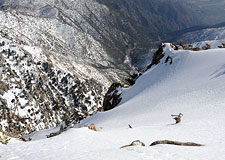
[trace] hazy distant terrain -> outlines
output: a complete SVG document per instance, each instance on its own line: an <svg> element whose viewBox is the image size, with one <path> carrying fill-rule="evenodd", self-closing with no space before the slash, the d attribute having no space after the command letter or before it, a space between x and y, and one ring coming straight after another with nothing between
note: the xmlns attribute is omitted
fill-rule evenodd
<svg viewBox="0 0 225 160"><path fill-rule="evenodd" d="M193 7L199 7L199 12L200 12L204 15L206 16L202 17L204 19L205 23L211 24L214 23L220 23L225 21L225 0L184 0L182 1L193 5Z"/></svg>

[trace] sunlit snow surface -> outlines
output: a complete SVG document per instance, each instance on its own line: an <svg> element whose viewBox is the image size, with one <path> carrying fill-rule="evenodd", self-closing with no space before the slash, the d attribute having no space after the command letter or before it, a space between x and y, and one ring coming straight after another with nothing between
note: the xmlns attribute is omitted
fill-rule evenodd
<svg viewBox="0 0 225 160"><path fill-rule="evenodd" d="M83 121L82 124L87 124L94 123L101 128L101 132L96 132L83 128L72 128L58 136L48 139L43 139L43 130L40 134L33 135L35 140L30 142L20 142L13 140L6 146L0 144L0 160L37 160L41 159L48 160L113 160L169 160L211 160L215 159L220 160L225 160L225 97L225 49L214 49L196 52L190 51L175 51L167 44L165 51L165 56L161 60L159 65L153 67L137 80L136 84L123 92L123 99L120 106L108 112L96 114L96 115ZM152 142L160 139L164 139L194 142L206 145L202 147L188 147L165 145L149 146ZM120 147L127 144L138 139L145 143L146 147L139 146L122 149ZM184 115L180 124L174 125L174 121L170 115L182 112ZM173 59L172 65L164 62L169 54ZM129 129L128 124L134 128Z"/></svg>

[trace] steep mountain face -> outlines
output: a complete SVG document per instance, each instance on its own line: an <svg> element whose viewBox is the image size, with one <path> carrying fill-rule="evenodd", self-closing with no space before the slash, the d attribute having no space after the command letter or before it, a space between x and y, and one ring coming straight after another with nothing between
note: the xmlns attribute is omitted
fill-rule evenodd
<svg viewBox="0 0 225 160"><path fill-rule="evenodd" d="M156 45L163 39L167 38L167 33L173 31L195 25L199 23L195 16L184 6L176 1L165 0L159 1L124 1L80 0L70 0L66 1L62 0L39 0L35 1L25 0L0 0L0 58L0 84L0 110L1 114L0 121L0 129L12 136L19 136L24 135L36 130L44 129L54 127L63 122L68 123L73 122L77 122L101 109L104 97L108 87L114 82L129 83L127 79L136 72L135 66L139 63L148 52L151 47Z"/></svg>

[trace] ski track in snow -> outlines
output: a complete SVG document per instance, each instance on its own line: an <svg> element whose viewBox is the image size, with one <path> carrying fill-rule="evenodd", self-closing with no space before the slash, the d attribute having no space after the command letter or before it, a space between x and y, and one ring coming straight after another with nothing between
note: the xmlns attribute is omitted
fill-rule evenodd
<svg viewBox="0 0 225 160"><path fill-rule="evenodd" d="M155 66L138 79L135 85L123 92L123 99L120 105L116 108L110 111L97 114L83 121L82 124L87 124L94 123L97 127L101 127L101 132L96 132L83 128L72 128L58 136L48 139L44 139L46 131L38 132L32 136L34 139L30 142L19 142L13 139L7 146L0 145L0 160L37 160L41 159L48 160L61 160L65 159L74 160L151 160L211 160L215 159L220 160L225 160L225 128L224 124L225 120L225 74L220 74L224 72L225 56L225 49L214 49L196 52L190 51L175 51L167 44L165 51L165 56L161 60L159 65ZM154 141L164 139L198 143L206 145L201 147L190 147L167 145L148 146ZM121 146L129 144L133 141L138 139L145 143L146 147L137 146L120 149ZM174 121L170 115L182 112L184 115L180 124L174 125ZM173 65L164 63L169 54L173 59ZM134 128L129 129L128 124Z"/></svg>

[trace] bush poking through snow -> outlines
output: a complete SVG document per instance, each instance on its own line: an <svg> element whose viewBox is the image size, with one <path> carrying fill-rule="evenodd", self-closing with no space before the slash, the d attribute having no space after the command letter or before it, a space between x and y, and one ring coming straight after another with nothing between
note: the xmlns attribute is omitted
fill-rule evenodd
<svg viewBox="0 0 225 160"><path fill-rule="evenodd" d="M33 139L30 138L26 139L23 137L19 137L18 140L25 142L31 141Z"/></svg>
<svg viewBox="0 0 225 160"><path fill-rule="evenodd" d="M179 40L177 43L178 45L183 47L183 50L186 46L187 42L186 42L183 40Z"/></svg>
<svg viewBox="0 0 225 160"><path fill-rule="evenodd" d="M220 46L217 47L219 48L225 48L225 43L221 43L223 44Z"/></svg>
<svg viewBox="0 0 225 160"><path fill-rule="evenodd" d="M67 126L61 125L60 128L61 129L57 132L50 133L50 134L45 136L48 138L50 138L58 135L65 131L66 131L66 130L68 126L66 125Z"/></svg>
<svg viewBox="0 0 225 160"><path fill-rule="evenodd" d="M206 45L202 47L203 50L207 50L212 48L211 47L210 44L206 43Z"/></svg>
<svg viewBox="0 0 225 160"><path fill-rule="evenodd" d="M172 119L175 119L176 123L176 124L181 122L181 117L184 115L181 113L178 114L180 115L170 115L175 118Z"/></svg>
<svg viewBox="0 0 225 160"><path fill-rule="evenodd" d="M198 51L202 50L198 47L196 47L191 49L194 51Z"/></svg>
<svg viewBox="0 0 225 160"><path fill-rule="evenodd" d="M92 124L88 126L88 129L95 131L99 131L99 129L93 124Z"/></svg>
<svg viewBox="0 0 225 160"><path fill-rule="evenodd" d="M1 137L1 134L0 137L0 143L7 145L9 141L11 138L7 137L3 132Z"/></svg>
<svg viewBox="0 0 225 160"><path fill-rule="evenodd" d="M136 140L134 141L130 144L129 145L125 145L119 148L124 148L134 146L140 146L145 147L145 144L139 140Z"/></svg>
<svg viewBox="0 0 225 160"><path fill-rule="evenodd" d="M222 43L223 48L225 48L225 43Z"/></svg>

